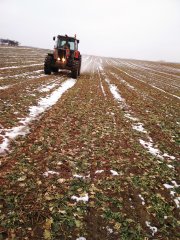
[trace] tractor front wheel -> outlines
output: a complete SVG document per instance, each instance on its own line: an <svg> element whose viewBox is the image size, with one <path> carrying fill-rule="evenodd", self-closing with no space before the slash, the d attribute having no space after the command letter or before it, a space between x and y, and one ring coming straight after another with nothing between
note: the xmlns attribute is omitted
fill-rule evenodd
<svg viewBox="0 0 180 240"><path fill-rule="evenodd" d="M72 69L71 73L72 71L72 78L77 79L79 71L79 61L74 61L73 64Z"/></svg>
<svg viewBox="0 0 180 240"><path fill-rule="evenodd" d="M53 58L52 60L52 58L49 54L45 59L44 66L44 73L50 75L52 70L51 67Z"/></svg>

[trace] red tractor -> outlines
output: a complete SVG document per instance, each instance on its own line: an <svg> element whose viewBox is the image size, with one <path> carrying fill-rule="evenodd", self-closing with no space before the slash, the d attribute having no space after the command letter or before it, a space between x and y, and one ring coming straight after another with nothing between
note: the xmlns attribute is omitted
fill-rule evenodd
<svg viewBox="0 0 180 240"><path fill-rule="evenodd" d="M71 71L72 75L73 78L77 78L80 74L81 64L81 55L78 49L79 40L74 37L70 37L66 35L65 36L59 35L57 37L53 37L53 40L56 40L54 49L53 53L48 53L48 54L45 59L44 66L44 73L47 74L51 74L52 72L56 73L60 69L66 69Z"/></svg>

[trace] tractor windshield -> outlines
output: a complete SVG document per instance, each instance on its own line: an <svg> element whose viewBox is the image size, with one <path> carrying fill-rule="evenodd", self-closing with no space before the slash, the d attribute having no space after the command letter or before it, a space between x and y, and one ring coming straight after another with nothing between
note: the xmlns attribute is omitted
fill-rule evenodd
<svg viewBox="0 0 180 240"><path fill-rule="evenodd" d="M72 39L67 39L69 40L58 38L57 41L57 48L69 48L71 50L75 50L75 41Z"/></svg>

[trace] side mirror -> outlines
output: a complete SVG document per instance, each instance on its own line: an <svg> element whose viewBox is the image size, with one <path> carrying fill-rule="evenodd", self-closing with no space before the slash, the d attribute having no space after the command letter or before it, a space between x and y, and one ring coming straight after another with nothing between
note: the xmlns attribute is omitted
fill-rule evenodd
<svg viewBox="0 0 180 240"><path fill-rule="evenodd" d="M55 35L53 38L54 42L55 40Z"/></svg>
<svg viewBox="0 0 180 240"><path fill-rule="evenodd" d="M78 44L79 44L79 42L81 41L77 40Z"/></svg>

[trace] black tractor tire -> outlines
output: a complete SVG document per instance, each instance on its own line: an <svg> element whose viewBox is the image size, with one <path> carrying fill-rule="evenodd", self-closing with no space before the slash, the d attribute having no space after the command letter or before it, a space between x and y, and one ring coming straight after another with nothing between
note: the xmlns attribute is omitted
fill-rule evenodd
<svg viewBox="0 0 180 240"><path fill-rule="evenodd" d="M72 74L72 78L77 79L79 70L79 61L73 61L72 69L71 72Z"/></svg>
<svg viewBox="0 0 180 240"><path fill-rule="evenodd" d="M45 59L44 66L44 73L50 75L52 71L52 68L51 68L53 60L52 56L48 55L47 56Z"/></svg>
<svg viewBox="0 0 180 240"><path fill-rule="evenodd" d="M78 76L80 76L81 70L81 58L79 62L78 72Z"/></svg>

